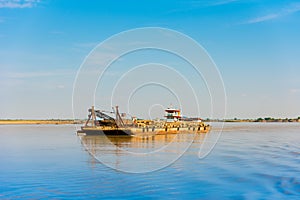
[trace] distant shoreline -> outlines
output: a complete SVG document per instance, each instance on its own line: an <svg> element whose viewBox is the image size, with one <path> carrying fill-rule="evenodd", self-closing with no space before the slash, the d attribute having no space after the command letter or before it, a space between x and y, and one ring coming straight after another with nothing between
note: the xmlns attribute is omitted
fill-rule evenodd
<svg viewBox="0 0 300 200"><path fill-rule="evenodd" d="M16 119L9 120L11 119L6 119L4 120L0 120L0 125L27 125L25 124L32 125L49 124L61 125L66 124L80 124L84 123L85 120L61 120L57 119L49 120L30 120L20 119L14 120Z"/></svg>
<svg viewBox="0 0 300 200"><path fill-rule="evenodd" d="M87 121L78 119L77 120L65 119L51 119L39 120L29 119L31 120L23 119L0 119L0 125L44 125L51 124L58 125L77 124L83 124ZM203 120L203 122L234 122L236 123L243 122L268 123L273 122L277 123L281 123L300 122L300 119L272 119L274 118L268 119L264 119L261 118L257 119L235 119L215 120Z"/></svg>
<svg viewBox="0 0 300 200"><path fill-rule="evenodd" d="M215 119L217 120L211 119L202 120L205 122L247 122L264 123L271 123L269 122L276 123L283 123L296 122L300 122L300 117L296 118L287 118L283 119L279 118L273 118L267 117L267 118L249 119L236 119L238 118L232 119L227 119L221 120Z"/></svg>

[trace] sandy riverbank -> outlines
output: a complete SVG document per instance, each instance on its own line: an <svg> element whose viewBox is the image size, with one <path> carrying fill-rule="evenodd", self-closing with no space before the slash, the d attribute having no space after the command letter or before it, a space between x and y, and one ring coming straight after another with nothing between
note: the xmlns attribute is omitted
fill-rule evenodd
<svg viewBox="0 0 300 200"><path fill-rule="evenodd" d="M64 124L80 124L84 122L80 120L0 120L0 125L8 125L13 124L11 125L16 125L21 124L19 125L30 124L37 124L35 125L42 124L57 124L55 125Z"/></svg>

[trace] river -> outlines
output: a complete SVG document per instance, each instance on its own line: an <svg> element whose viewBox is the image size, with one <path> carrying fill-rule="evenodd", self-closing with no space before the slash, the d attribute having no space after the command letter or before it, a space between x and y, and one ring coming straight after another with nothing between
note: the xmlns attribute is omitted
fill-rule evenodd
<svg viewBox="0 0 300 200"><path fill-rule="evenodd" d="M142 198L155 199L160 198L183 199L300 199L300 123L225 123L225 127L216 144L209 144L208 136L214 134L214 129L208 135L202 134L195 136L186 135L153 137L144 139L108 138L101 136L80 137L76 135L76 128L72 125L0 125L0 199L46 199L50 198L61 199L125 199L138 199ZM203 144L214 148L201 157L199 151Z"/></svg>

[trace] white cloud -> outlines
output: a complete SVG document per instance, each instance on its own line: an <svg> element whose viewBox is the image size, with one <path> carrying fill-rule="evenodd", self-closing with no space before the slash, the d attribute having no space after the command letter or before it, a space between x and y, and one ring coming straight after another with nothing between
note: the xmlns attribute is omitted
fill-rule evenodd
<svg viewBox="0 0 300 200"><path fill-rule="evenodd" d="M4 78L19 79L33 78L44 77L57 76L74 75L75 77L75 71L71 70L53 70L55 71L50 71L32 72L12 72L2 73L0 77Z"/></svg>
<svg viewBox="0 0 300 200"><path fill-rule="evenodd" d="M74 43L74 46L77 48L93 48L97 46L100 42L86 42L84 43Z"/></svg>
<svg viewBox="0 0 300 200"><path fill-rule="evenodd" d="M64 89L65 87L65 85L57 85L56 88L59 89Z"/></svg>
<svg viewBox="0 0 300 200"><path fill-rule="evenodd" d="M182 6L176 9L171 10L165 13L167 14L171 14L175 13L186 12L190 11L207 7L221 6L225 5L239 2L241 0L204 0L200 1L184 1L182 2Z"/></svg>
<svg viewBox="0 0 300 200"><path fill-rule="evenodd" d="M30 78L39 77L52 76L55 74L51 72L26 72L22 73L18 72L14 72L12 73L8 73L7 72L6 77L11 78L15 78L17 79L22 78L20 79L25 78Z"/></svg>
<svg viewBox="0 0 300 200"><path fill-rule="evenodd" d="M289 90L290 95L291 94L295 94L300 93L300 89L294 88L290 89Z"/></svg>
<svg viewBox="0 0 300 200"><path fill-rule="evenodd" d="M272 13L262 16L251 19L244 23L245 24L251 24L258 23L275 19L289 15L290 15L299 11L300 11L300 3L293 3L295 4L291 4L287 7L280 9L282 10L277 10L276 12Z"/></svg>
<svg viewBox="0 0 300 200"><path fill-rule="evenodd" d="M279 17L280 16L279 12L278 14L271 14L255 18L248 21L247 20L247 24L259 23L260 22L271 20Z"/></svg>
<svg viewBox="0 0 300 200"><path fill-rule="evenodd" d="M235 3L241 1L239 0L216 0L212 1L210 0L207 0L203 1L192 1L187 3L189 4L191 8L198 8L203 7L218 6L225 5Z"/></svg>
<svg viewBox="0 0 300 200"><path fill-rule="evenodd" d="M0 0L0 8L31 8L37 5L40 1L41 0Z"/></svg>
<svg viewBox="0 0 300 200"><path fill-rule="evenodd" d="M238 1L239 0L224 0L220 1L215 1L214 3L214 1L209 5L213 6L224 5L234 3Z"/></svg>

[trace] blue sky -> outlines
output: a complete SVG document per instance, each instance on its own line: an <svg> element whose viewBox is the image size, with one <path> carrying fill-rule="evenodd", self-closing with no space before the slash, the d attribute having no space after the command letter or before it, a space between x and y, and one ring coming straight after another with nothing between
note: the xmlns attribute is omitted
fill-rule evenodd
<svg viewBox="0 0 300 200"><path fill-rule="evenodd" d="M117 33L130 29L144 27L162 27L177 30L193 38L205 48L217 65L223 78L227 95L227 118L254 118L262 116L284 117L296 117L300 116L300 10L300 2L288 0L222 0L212 1L208 0L192 1L84 1L47 0L0 0L0 95L1 99L0 110L0 118L72 118L72 88L76 73L87 54L100 42ZM204 111L203 116L209 116Z"/></svg>

